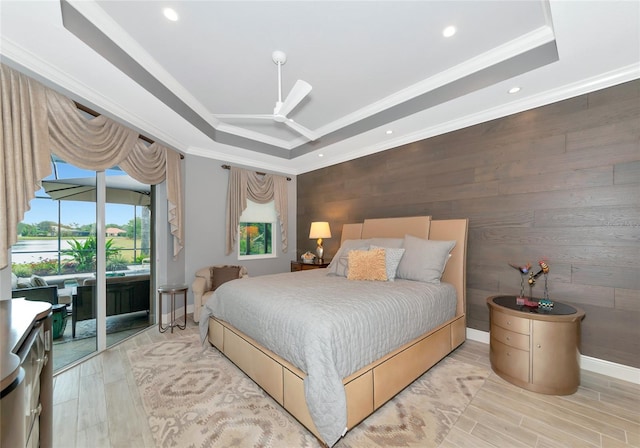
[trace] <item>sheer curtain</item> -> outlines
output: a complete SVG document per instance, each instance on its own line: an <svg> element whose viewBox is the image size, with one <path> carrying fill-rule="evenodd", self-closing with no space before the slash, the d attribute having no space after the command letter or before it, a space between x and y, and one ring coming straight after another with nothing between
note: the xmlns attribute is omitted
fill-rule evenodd
<svg viewBox="0 0 640 448"><path fill-rule="evenodd" d="M226 218L226 254L229 255L235 248L238 236L238 229L240 216L247 206L247 198L257 203L263 204L273 200L280 223L283 252L287 252L288 240L288 210L287 181L286 177L270 174L261 174L231 166L228 187Z"/></svg>
<svg viewBox="0 0 640 448"><path fill-rule="evenodd" d="M8 250L17 240L17 226L29 208L29 202L40 188L40 180L51 174L50 157L52 152L78 167L95 170L102 170L118 165L133 178L146 184L156 184L166 180L169 206L169 221L174 241L174 257L183 247L181 174L180 167L180 154L157 143L147 146L138 137L136 132L104 116L87 119L83 117L70 99L44 86L32 79L0 63L1 75L0 143L3 157L0 161L0 207L8 211L0 220L0 270L8 265Z"/></svg>

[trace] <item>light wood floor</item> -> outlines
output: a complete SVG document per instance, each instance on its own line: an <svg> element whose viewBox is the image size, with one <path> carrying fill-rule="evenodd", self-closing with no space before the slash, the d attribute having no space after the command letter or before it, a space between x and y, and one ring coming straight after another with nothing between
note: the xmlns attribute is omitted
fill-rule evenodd
<svg viewBox="0 0 640 448"><path fill-rule="evenodd" d="M582 370L580 389L574 395L563 397L549 396L532 393L511 385L492 373L486 383L476 395L443 442L440 448L527 447L545 448L566 447L640 447L640 386ZM130 348L171 338L178 338L197 333L196 325L192 321L186 330L162 334L154 327L87 361L54 377L54 448L155 447L126 353ZM488 345L468 340L450 356L460 360L483 366L490 370Z"/></svg>

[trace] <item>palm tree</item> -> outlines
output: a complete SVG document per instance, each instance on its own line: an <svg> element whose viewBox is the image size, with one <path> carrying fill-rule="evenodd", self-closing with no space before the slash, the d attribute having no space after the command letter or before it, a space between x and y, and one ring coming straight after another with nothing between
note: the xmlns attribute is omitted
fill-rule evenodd
<svg viewBox="0 0 640 448"><path fill-rule="evenodd" d="M95 271L96 267L97 241L93 235L83 241L79 241L74 238L66 242L72 247L62 251L63 254L72 256L77 263L77 272L90 272ZM105 248L106 260L118 256L120 251L116 248L112 248L113 243L113 239L110 239L105 242Z"/></svg>

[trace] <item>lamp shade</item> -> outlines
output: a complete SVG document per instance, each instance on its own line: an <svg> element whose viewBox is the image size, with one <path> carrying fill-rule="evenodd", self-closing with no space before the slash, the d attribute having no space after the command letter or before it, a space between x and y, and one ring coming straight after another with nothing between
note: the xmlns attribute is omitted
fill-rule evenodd
<svg viewBox="0 0 640 448"><path fill-rule="evenodd" d="M331 233L330 228L328 222L312 222L311 225L309 236L310 239L325 238L331 238Z"/></svg>

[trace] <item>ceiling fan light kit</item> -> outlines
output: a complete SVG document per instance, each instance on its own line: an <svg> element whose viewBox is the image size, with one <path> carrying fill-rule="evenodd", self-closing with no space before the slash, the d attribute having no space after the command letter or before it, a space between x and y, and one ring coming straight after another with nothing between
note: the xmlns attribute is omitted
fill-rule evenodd
<svg viewBox="0 0 640 448"><path fill-rule="evenodd" d="M297 80L290 92L283 101L282 98L282 85L281 68L288 60L285 52L277 50L272 53L272 60L277 65L278 71L278 97L272 114L218 114L217 117L221 119L228 118L267 119L284 124L296 132L302 135L311 141L315 141L319 138L318 134L294 121L293 119L288 118L288 114L299 105L302 100L311 92L312 86L304 80Z"/></svg>

